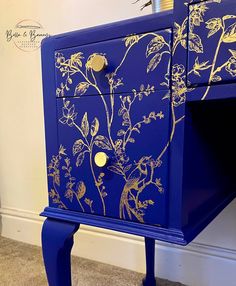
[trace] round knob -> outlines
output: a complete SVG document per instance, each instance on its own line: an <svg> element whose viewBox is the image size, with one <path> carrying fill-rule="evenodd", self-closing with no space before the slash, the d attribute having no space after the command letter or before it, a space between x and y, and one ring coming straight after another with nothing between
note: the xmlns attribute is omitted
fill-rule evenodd
<svg viewBox="0 0 236 286"><path fill-rule="evenodd" d="M105 154L107 153L101 152L97 152L94 158L94 160L95 164L99 167L103 167L107 164L109 157Z"/></svg>
<svg viewBox="0 0 236 286"><path fill-rule="evenodd" d="M96 72L99 72L105 69L107 65L107 59L102 55L96 54L92 57L91 61L91 65L92 69Z"/></svg>

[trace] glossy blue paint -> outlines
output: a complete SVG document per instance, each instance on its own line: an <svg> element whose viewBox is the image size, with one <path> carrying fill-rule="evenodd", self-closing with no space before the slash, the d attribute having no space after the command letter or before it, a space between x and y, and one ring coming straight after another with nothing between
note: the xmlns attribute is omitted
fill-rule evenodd
<svg viewBox="0 0 236 286"><path fill-rule="evenodd" d="M93 160L95 154L101 150L100 146L94 146L92 154L85 153L82 166L76 166L79 157L77 153L73 155L73 146L77 140L84 140L81 132L74 126L70 127L60 122L58 126L58 141L64 146L66 155L61 159L59 168L61 176L60 186L58 189L61 199L68 209L88 213L93 213L99 215L103 215L104 211L99 193L92 177L94 174L96 178L102 173L105 175L102 177L105 195L104 199L106 206L106 216L116 218L120 218L120 202L123 190L127 184L121 174L113 171L117 164L117 153L112 150L105 149L106 154L110 157L108 164L105 168L100 168L96 166ZM140 130L141 136L137 132L132 136L135 141L135 148L133 144L127 145L125 157L129 158L128 166L133 161L138 162L143 155L152 156L153 159L157 157L165 147L169 134L169 107L168 100L162 100L167 91L156 91L133 105L133 109L130 114L134 122L138 122L143 119L140 113L140 104L142 107L142 114L147 115L153 112L157 114L162 112L163 118L154 120L152 124L143 126ZM167 221L166 212L168 208L167 204L168 194L168 152L162 157L160 166L154 171L154 176L161 179L163 191L159 192L154 185L147 186L147 192L140 194L140 201L152 200L153 204L144 214L143 219L147 224L162 226L166 226ZM82 96L79 98L74 98L70 100L70 106L74 105L76 113L78 113L76 121L80 123L86 111L88 114L88 122L92 122L94 118L99 118L100 123L98 132L96 136L104 136L109 139L106 122L106 115L103 110L103 103L100 96ZM70 158L70 165L71 171L69 175L76 179L72 182L76 185L80 182L84 183L86 187L86 196L93 199L93 203L92 210L82 199L79 205L76 195L68 191L64 197L65 189L68 190L68 176L63 176L67 173L66 164L66 158ZM115 116L113 121L114 127L110 136L116 137L117 132L122 129L123 124L123 120L122 116ZM129 178L138 178L142 175L144 184L149 179L138 169L130 167L131 172L127 172ZM115 95L115 104L114 114L118 115L121 101L127 98L128 94ZM58 118L63 117L63 111L64 101L59 98L57 102L58 112ZM139 222L138 218L134 214L129 218L127 213L125 213L126 219ZM143 172L148 172L151 167L148 166ZM107 104L110 97L105 96ZM52 200L50 206L55 207ZM154 134L150 138L149 134ZM88 136L88 141L90 140L90 136ZM92 162L92 171L91 168L91 160Z"/></svg>
<svg viewBox="0 0 236 286"><path fill-rule="evenodd" d="M70 263L68 259L72 242L71 237L81 223L137 235L145 237L147 273L143 285L154 286L154 253L155 239L178 244L185 245L197 236L235 196L234 164L236 157L234 149L236 143L233 136L234 122L234 111L236 107L236 89L235 78L236 52L234 48L236 40L236 13L233 0L211 1L180 0L175 2L174 11L156 14L55 36L45 40L42 47L43 83L48 174L49 207L45 208L42 215L48 217L43 230L44 257L50 285L63 285L56 282L57 274L50 274L53 268L65 266L67 279L64 285L70 285ZM108 59L108 69L94 76L88 68L88 58L95 53L105 54ZM97 151L105 151L109 157L108 165L99 169L94 163L93 158ZM143 121L125 144L124 131L133 129L128 120L133 123ZM52 254L48 251L54 228L61 237L52 249ZM57 262L61 247L66 252L66 262ZM116 87L110 95L110 84L120 80L124 84ZM62 246L69 236L68 247ZM123 61L121 56L126 54L128 48L127 58Z"/></svg>
<svg viewBox="0 0 236 286"><path fill-rule="evenodd" d="M193 41L189 37L188 44L188 59L187 68L188 76L189 86L209 85L219 84L219 82L231 82L235 81L235 77L236 75L234 65L234 58L231 51L235 50L235 42L230 39L230 33L235 26L236 8L235 4L230 0L225 0L220 3L218 2L211 2L206 5L206 3L191 4L189 7L189 15L191 15L191 11L194 10L206 8L202 14L200 23L192 28L192 32L194 35L198 35L201 40L201 50L196 54L190 47ZM201 72L201 76L196 72L191 72L191 71L196 64L196 60L199 63L208 62L208 63ZM212 67L206 68L211 62L214 62L215 67L220 69L211 80L209 80ZM189 21L191 21L191 17L189 17ZM214 57L218 54L217 58Z"/></svg>
<svg viewBox="0 0 236 286"><path fill-rule="evenodd" d="M78 230L79 224L72 223L50 219L46 219L43 226L42 233L42 244L43 254L49 286L71 286L71 251L73 244L73 237L74 233Z"/></svg>
<svg viewBox="0 0 236 286"><path fill-rule="evenodd" d="M146 36L143 34L138 34L142 39L140 40L140 44L130 51L121 66L119 66L122 61L122 59L127 50L127 47L125 43L124 37L116 39L104 41L96 43L81 45L71 48L57 50L54 54L63 56L65 60L69 59L79 53L83 53L83 58L86 60L92 57L93 54L101 54L105 56L108 64L106 69L97 74L95 73L98 85L101 87L102 94L110 94L110 88L106 76L109 74L116 73L116 78L123 78L123 85L120 85L115 91L116 93L125 93L130 92L134 89L138 90L141 84L145 86L149 85L154 86L157 90L170 88L160 84L167 79L169 80L170 68L169 62L171 57L170 53L163 54L161 62L158 66L156 71L159 75L157 79L156 73L146 72L146 68L150 60L150 57L146 55L146 50L149 43L153 38L153 34ZM85 81L83 74L79 73L76 73L71 76L72 83L68 85L68 90L64 90L63 94L58 92L57 96L60 97L77 96L76 88L77 84ZM171 29L164 30L152 31L152 33L162 36L169 45L171 45ZM65 77L65 73L61 73L59 68L56 67L56 85L59 91L61 83ZM83 95L87 96L92 95L97 95L98 91L92 86L90 86ZM169 47L165 47L166 53Z"/></svg>
<svg viewBox="0 0 236 286"><path fill-rule="evenodd" d="M135 222L126 221L118 219L101 216L96 215L64 210L57 208L46 207L41 215L46 217L60 220L70 222L79 223L87 225L99 227L122 232L135 235L152 238L162 241L166 241L177 244L181 245L185 245L189 242L185 240L185 235L189 237L191 236L187 233L183 233L181 230L175 229L158 227L146 224L142 224Z"/></svg>
<svg viewBox="0 0 236 286"><path fill-rule="evenodd" d="M143 286L156 286L155 273L155 240L147 237L145 237L145 243L146 261L146 276L144 280L143 281Z"/></svg>

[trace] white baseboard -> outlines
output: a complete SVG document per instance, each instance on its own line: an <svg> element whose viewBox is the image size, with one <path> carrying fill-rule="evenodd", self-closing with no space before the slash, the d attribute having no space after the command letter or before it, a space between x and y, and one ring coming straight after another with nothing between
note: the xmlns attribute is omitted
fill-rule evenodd
<svg viewBox="0 0 236 286"><path fill-rule="evenodd" d="M194 242L185 247L158 242L156 244L157 251L156 260L156 273L158 277L180 282L190 286L220 286L224 285L231 286L236 286L236 251L230 249L211 246ZM73 250L74 255L106 263L143 273L145 272L145 265L144 246L143 239L139 237L92 227L82 226L76 235ZM41 228L44 219L40 217L35 213L17 209L9 208L0 208L1 220L1 235L13 239L27 243L40 246L41 244Z"/></svg>

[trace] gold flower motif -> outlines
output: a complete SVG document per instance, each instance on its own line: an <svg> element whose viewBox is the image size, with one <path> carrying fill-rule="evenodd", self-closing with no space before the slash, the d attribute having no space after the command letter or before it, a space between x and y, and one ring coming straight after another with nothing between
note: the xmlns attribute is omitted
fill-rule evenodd
<svg viewBox="0 0 236 286"><path fill-rule="evenodd" d="M227 66L225 67L226 71L230 73L232 75L230 76L236 77L236 59L235 57L231 57L228 62Z"/></svg>
<svg viewBox="0 0 236 286"><path fill-rule="evenodd" d="M182 65L175 64L173 67L172 72L172 79L175 80L178 78L179 78L184 74L185 70L185 69L184 65L180 64Z"/></svg>
<svg viewBox="0 0 236 286"><path fill-rule="evenodd" d="M65 105L62 109L63 115L64 116L59 119L59 120L62 124L66 124L71 127L73 126L74 122L75 121L77 117L77 113L75 113L75 107L73 104L70 108L66 106Z"/></svg>
<svg viewBox="0 0 236 286"><path fill-rule="evenodd" d="M61 64L65 62L65 58L62 53L57 53L59 52L55 53L55 66L58 68L60 68Z"/></svg>
<svg viewBox="0 0 236 286"><path fill-rule="evenodd" d="M65 197L71 201L72 203L74 192L73 194L73 190L69 189L65 192Z"/></svg>
<svg viewBox="0 0 236 286"><path fill-rule="evenodd" d="M208 9L206 5L204 4L195 4L190 6L190 27L193 28L193 26L200 26L200 25L203 21L204 23L203 16L207 10Z"/></svg>

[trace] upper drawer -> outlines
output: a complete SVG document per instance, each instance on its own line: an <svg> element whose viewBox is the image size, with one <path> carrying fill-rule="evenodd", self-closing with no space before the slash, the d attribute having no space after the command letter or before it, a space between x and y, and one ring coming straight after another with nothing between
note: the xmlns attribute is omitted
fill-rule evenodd
<svg viewBox="0 0 236 286"><path fill-rule="evenodd" d="M223 0L219 1L208 1L196 4L189 5L189 25L188 48L188 73L187 77L190 85L204 85L235 81L236 77L236 6L234 1L230 0Z"/></svg>
<svg viewBox="0 0 236 286"><path fill-rule="evenodd" d="M130 35L124 38L120 38L91 44L82 46L72 47L55 51L56 92L57 97L58 97L104 94L129 92L133 90L140 90L140 86L148 86L153 89L165 89L169 88L169 75L171 51L171 28L165 30L136 35ZM94 71L94 58L102 54L107 64L105 69L98 72Z"/></svg>

